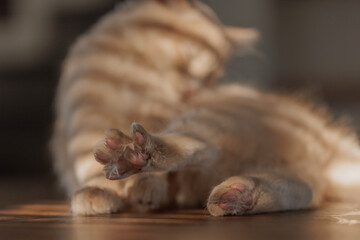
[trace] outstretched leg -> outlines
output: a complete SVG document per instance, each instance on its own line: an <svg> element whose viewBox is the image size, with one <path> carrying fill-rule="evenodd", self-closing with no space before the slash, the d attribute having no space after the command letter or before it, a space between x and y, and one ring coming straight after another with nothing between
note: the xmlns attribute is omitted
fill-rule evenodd
<svg viewBox="0 0 360 240"><path fill-rule="evenodd" d="M161 209L167 206L169 200L168 191L167 173L140 173L125 179L125 183L124 190L126 196L126 200L129 206L137 211L144 212Z"/></svg>
<svg viewBox="0 0 360 240"><path fill-rule="evenodd" d="M108 214L120 211L124 207L124 203L115 190L108 189L96 187L85 187L75 192L72 198L71 203L71 210L74 214L79 215L89 215L104 214Z"/></svg>
<svg viewBox="0 0 360 240"><path fill-rule="evenodd" d="M94 155L97 161L104 165L105 177L111 180L116 180L124 178L140 172L163 171L168 171L177 169L190 164L196 164L206 159L207 166L211 166L217 159L217 154L216 150L208 146L205 142L193 137L175 133L158 135L158 136L151 135L139 124L133 123L131 127L132 136L128 136L116 129L110 129L105 133L105 137L97 144Z"/></svg>
<svg viewBox="0 0 360 240"><path fill-rule="evenodd" d="M105 136L96 146L94 154L97 161L104 165L106 179L100 176L87 182L84 188L76 192L72 200L72 209L74 213L85 215L107 213L115 212L130 208L134 208L141 211L146 211L158 209L167 205L169 198L167 188L167 181L166 172L180 167L190 163L195 163L203 159L207 159L207 164L211 165L211 159L217 155L208 150L205 143L194 138L185 136L180 134L167 134L156 136L150 135L141 125L134 123L132 126L131 136L127 136L117 129L110 129L106 131ZM161 171L164 173L149 173L154 171ZM108 181L110 180L121 180L119 181Z"/></svg>
<svg viewBox="0 0 360 240"><path fill-rule="evenodd" d="M95 158L98 162L104 165L104 170L106 178L110 180L121 180L112 182L125 182L121 189L116 191L125 201L127 207L131 207L141 211L146 211L158 209L168 205L171 198L169 195L167 179L167 172L184 166L190 164L195 164L206 159L207 166L211 166L217 159L216 151L211 148L204 142L194 137L174 133L170 134L162 134L157 136L151 135L139 124L134 123L131 127L131 136L128 136L116 129L110 129L105 132L105 136L97 145L94 152ZM103 202L109 201L107 197L102 196ZM107 212L118 209L120 207L115 207L110 210L106 209ZM82 191L77 194L84 194ZM110 203L115 206L120 205ZM101 194L107 196L110 194Z"/></svg>
<svg viewBox="0 0 360 240"><path fill-rule="evenodd" d="M229 178L214 188L208 198L207 207L211 215L215 216L251 214L278 211L302 209L308 207L312 199L312 191L308 185L297 179L279 174L267 173L265 174L256 174L248 176L235 176Z"/></svg>

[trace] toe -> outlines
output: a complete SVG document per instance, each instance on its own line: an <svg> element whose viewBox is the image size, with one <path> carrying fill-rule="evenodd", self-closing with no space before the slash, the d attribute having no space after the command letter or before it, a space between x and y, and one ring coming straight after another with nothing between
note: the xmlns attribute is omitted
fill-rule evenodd
<svg viewBox="0 0 360 240"><path fill-rule="evenodd" d="M231 204L227 203L220 203L219 206L220 208L226 211L229 211L233 209L233 206Z"/></svg>
<svg viewBox="0 0 360 240"><path fill-rule="evenodd" d="M119 140L118 142L115 138L108 137L110 138L105 138L105 142L108 147L113 150L115 150L119 148L120 146Z"/></svg>
<svg viewBox="0 0 360 240"><path fill-rule="evenodd" d="M251 194L244 194L241 198L242 203L248 206L250 206L252 203L252 198Z"/></svg>
<svg viewBox="0 0 360 240"><path fill-rule="evenodd" d="M94 152L94 156L96 160L97 161L102 164L107 164L113 160L115 152L112 148L109 147L110 144L113 147L113 145L116 143L109 141L110 143L109 145L107 139L103 139L97 143Z"/></svg>
<svg viewBox="0 0 360 240"><path fill-rule="evenodd" d="M148 144L151 140L150 134L146 131L144 127L137 123L132 123L131 127L132 129L132 133L135 143L140 146L144 146Z"/></svg>
<svg viewBox="0 0 360 240"><path fill-rule="evenodd" d="M146 154L136 153L135 154L131 156L130 161L130 163L135 167L133 168L139 169L143 168L146 165L147 161L147 156Z"/></svg>
<svg viewBox="0 0 360 240"><path fill-rule="evenodd" d="M97 161L102 164L107 164L110 160L110 156L109 156L103 152L99 150L97 150L94 152L94 156L96 160Z"/></svg>
<svg viewBox="0 0 360 240"><path fill-rule="evenodd" d="M230 184L230 188L238 191L242 193L243 192L246 190L246 186L243 184L239 183L235 183L231 185Z"/></svg>
<svg viewBox="0 0 360 240"><path fill-rule="evenodd" d="M236 193L235 195L234 192L230 192L232 191L225 193L221 196L221 200L224 201L236 201L237 199Z"/></svg>
<svg viewBox="0 0 360 240"><path fill-rule="evenodd" d="M139 132L135 132L134 135L135 141L138 145L142 146L144 144L145 140L144 136Z"/></svg>

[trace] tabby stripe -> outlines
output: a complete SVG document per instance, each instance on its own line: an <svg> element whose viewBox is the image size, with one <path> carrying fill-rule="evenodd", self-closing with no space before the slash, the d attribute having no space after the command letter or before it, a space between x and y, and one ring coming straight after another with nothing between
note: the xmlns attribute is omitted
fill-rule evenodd
<svg viewBox="0 0 360 240"><path fill-rule="evenodd" d="M127 27L132 28L136 25L141 25L162 28L166 28L179 34L188 36L188 38L196 39L200 42L205 42L202 44L221 56L221 52L226 52L227 43L224 38L224 34L221 29L221 27L214 21L209 22L207 18L195 8L189 8L186 13L174 12L172 10L154 5L149 5L145 6L143 5L140 13L140 9L131 9L134 11L126 15L126 18L119 18L118 21L123 21ZM114 26L119 27L118 23ZM222 60L224 57L220 57Z"/></svg>
<svg viewBox="0 0 360 240"><path fill-rule="evenodd" d="M141 94L145 92L148 86L138 81L132 81L128 78L116 76L116 75L106 71L99 69L92 69L90 66L89 69L75 73L72 77L72 81L68 82L68 86L62 92L66 92L72 89L69 88L72 87L75 83L84 82L83 84L85 85L108 84L112 86L110 87L116 88L120 90L126 88L130 91L137 92Z"/></svg>
<svg viewBox="0 0 360 240"><path fill-rule="evenodd" d="M185 28L183 31L179 31L175 28L171 26L156 22L144 22L140 21L135 23L134 27L140 28L139 31L141 31L141 28L154 28L160 31L162 31L166 33L171 33L180 37L188 39L192 39L194 42L198 42L200 44L205 47L215 55L219 62L223 61L225 60L225 56L221 54L223 50L223 49L219 50L214 47L210 44L204 39L194 34L189 31L185 31Z"/></svg>
<svg viewBox="0 0 360 240"><path fill-rule="evenodd" d="M150 69L157 67L153 63L153 59L150 59L147 55L136 48L132 42L131 44L131 39L123 38L125 37L118 33L108 32L103 33L97 33L103 35L96 35L94 34L89 36L86 42L86 46L79 48L74 49L71 56L77 58L85 58L94 55L101 54L105 53L110 55L114 55L127 61L130 61L137 65L141 65Z"/></svg>
<svg viewBox="0 0 360 240"><path fill-rule="evenodd" d="M65 91L70 88L73 83L78 79L78 76L89 71L101 72L105 75L113 77L110 78L117 78L119 82L128 82L137 81L140 85L140 83L147 84L145 83L154 84L154 82L160 82L159 76L151 69L147 69L143 66L137 65L125 58L112 54L102 52L100 53L82 57L78 57L80 56L70 58L66 65L72 66L69 70L65 69L65 73L63 77L64 81L62 88L62 91ZM150 77L153 77L152 82L146 80ZM150 76L146 79L144 76Z"/></svg>
<svg viewBox="0 0 360 240"><path fill-rule="evenodd" d="M298 131L299 129L306 135L311 135L313 139L320 143L325 149L330 147L326 137L324 137L323 132L318 130L327 127L320 119L314 119L320 122L316 125L306 124L302 121L299 120L298 116L289 116L287 112L278 111L274 112L275 107L269 107L269 102L264 105L262 101L256 102L249 100L242 99L240 102L239 99L233 99L229 100L229 104L225 104L222 106L217 106L221 109L223 109L227 106L231 106L230 111L234 111L233 108L240 109L247 109L250 114L254 115L258 115L256 119L264 120L265 118L268 123L276 124L276 121L280 122L284 125L284 129L291 129L286 127L291 124L293 131ZM297 106L292 106L299 110ZM303 116L308 113L305 111ZM212 104L212 108L216 107ZM271 119L277 119L273 121ZM287 110L288 108L283 107ZM318 131L313 131L316 129Z"/></svg>
<svg viewBox="0 0 360 240"><path fill-rule="evenodd" d="M61 108L62 116L68 116L74 111L78 108L82 106L96 106L105 108L109 109L119 109L119 107L127 107L126 102L131 104L131 100L137 95L141 95L141 92L138 93L129 91L126 85L119 85L123 88L120 90L113 86L115 84L108 84L112 82L111 81L104 84L99 77L97 80L82 79L75 84L70 90L63 95L64 100L61 105L63 108L62 110ZM129 84L129 88L137 88L133 84ZM140 88L139 91L140 91L145 88ZM119 103L124 103L123 105L119 105Z"/></svg>
<svg viewBox="0 0 360 240"><path fill-rule="evenodd" d="M66 122L71 124L75 121L77 122L81 121L81 118L72 116L76 114L80 115L84 113L78 113L78 110L82 108L87 109L81 111L87 111L95 108L99 109L99 115L105 115L111 118L113 123L120 112L126 108L126 112L133 111L131 109L136 107L138 110L134 112L134 116L141 114L146 115L150 115L164 117L164 112L169 114L169 117L180 111L179 107L174 108L173 104L164 101L161 97L157 95L149 97L147 102L142 103L140 98L131 95L134 94L142 96L146 93L144 92L140 92L136 93L134 89L129 91L124 85L122 91L116 91L112 86L107 86L95 79L91 81L87 79L83 79L76 84L64 97L67 100L63 103L66 109L62 112L62 116L67 118ZM146 88L139 88L138 91L144 90ZM133 96L137 101L132 101ZM125 104L117 104L120 102ZM147 110L148 108L148 112L143 112ZM131 112L130 113L129 112L131 118Z"/></svg>
<svg viewBox="0 0 360 240"><path fill-rule="evenodd" d="M93 129L98 131L100 130L104 131L108 128L116 126L117 121L116 120L117 115L112 114L103 108L86 107L82 107L77 109L72 115L67 126L68 126L67 133L68 138L72 138L75 135L83 131L87 130L91 130Z"/></svg>
<svg viewBox="0 0 360 240"><path fill-rule="evenodd" d="M100 73L104 75L104 77L116 82L116 78L118 78L119 85L134 84L132 83L138 84L148 89L155 88L166 88L166 92L168 99L173 99L177 92L173 88L170 81L164 81L162 75L150 69L147 69L142 66L135 65L134 63L123 61L118 58L105 54L101 54L103 55L94 56L83 59L79 59L79 61L72 60L69 64L77 64L78 61L82 62L78 64L77 71L72 73L70 78L70 82L75 83L78 78L76 78L76 75L82 74L88 71L92 72L95 71L100 75ZM65 92L71 87L68 82L65 86L63 85L62 92Z"/></svg>

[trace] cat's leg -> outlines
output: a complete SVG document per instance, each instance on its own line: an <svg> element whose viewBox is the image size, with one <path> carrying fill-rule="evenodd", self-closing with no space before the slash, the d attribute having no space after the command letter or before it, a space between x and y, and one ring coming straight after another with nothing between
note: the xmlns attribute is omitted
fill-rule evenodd
<svg viewBox="0 0 360 240"><path fill-rule="evenodd" d="M133 207L141 211L146 211L161 208L171 203L172 195L175 189L168 189L168 185L167 172L179 168L188 164L196 164L206 159L206 167L211 167L217 158L216 151L212 151L205 143L194 138L177 134L164 134L157 136L150 135L143 127L138 124L132 124L132 136L130 137L115 129L111 129L106 132L104 137L96 146L94 155L97 161L105 165L104 169L106 178L114 180L127 180L126 188L126 198Z"/></svg>
<svg viewBox="0 0 360 240"><path fill-rule="evenodd" d="M74 193L71 202L71 211L77 215L88 215L107 214L124 211L134 208L135 210L144 212L158 209L166 206L168 200L167 185L167 177L165 173L140 173L118 181L112 181L107 179L102 175L94 178L86 182L84 187Z"/></svg>
<svg viewBox="0 0 360 240"><path fill-rule="evenodd" d="M131 167L131 173L138 172L142 162L138 161L145 159L144 147L154 146L145 130L135 133L135 140L123 134L117 130L107 130L105 137L97 146L95 150L95 156L100 163L104 164L105 157L111 157L121 162L110 162L105 166L105 172L108 179L104 177L97 165L92 168L92 172L81 171L81 165L77 164L77 168L86 178L82 184L82 188L73 195L71 204L73 213L80 215L91 215L116 212L123 211L130 208L134 208L140 211L146 211L158 209L165 205L167 201L167 179L166 174L155 173L151 174L140 173L132 176L129 173L126 178L120 180L112 171L114 167L111 163L120 168L115 168L115 172L119 173L121 167ZM135 167L127 161L122 161L124 157L131 160L135 156ZM93 161L93 155L83 163L88 163L91 157L94 164L99 164ZM146 152L153 152L150 148ZM121 181L110 181L116 179ZM136 129L141 127L136 125ZM94 169L98 172L95 174Z"/></svg>
<svg viewBox="0 0 360 240"><path fill-rule="evenodd" d="M119 180L140 172L163 171L168 171L176 169L189 164L196 164L206 159L207 166L212 166L214 162L218 159L216 149L211 148L204 142L196 138L174 133L170 134L164 134L157 136L150 135L141 125L134 123L132 126L132 136L128 136L116 129L110 129L105 133L105 137L97 144L94 155L97 161L105 165L104 168L106 178L113 180Z"/></svg>
<svg viewBox="0 0 360 240"><path fill-rule="evenodd" d="M124 190L126 196L126 200L130 207L138 211L144 212L161 209L167 206L169 197L168 194L168 190L167 173L140 173L129 177L125 179L125 183Z"/></svg>
<svg viewBox="0 0 360 240"><path fill-rule="evenodd" d="M231 177L215 187L208 198L207 207L211 215L215 216L234 215L239 215L261 213L278 211L304 209L304 208L308 207L312 199L312 192L309 186L300 180L285 175L268 173L266 174L258 174L247 176L237 176Z"/></svg>
<svg viewBox="0 0 360 240"><path fill-rule="evenodd" d="M119 197L116 192L108 189L104 189L96 187L85 187L76 192L73 196L71 200L71 210L73 214L78 215L87 215L108 214L118 212L123 207L123 203Z"/></svg>
<svg viewBox="0 0 360 240"><path fill-rule="evenodd" d="M83 183L84 185L77 191L73 195L71 201L71 210L73 214L78 215L87 215L108 214L117 212L122 211L128 207L126 200L124 191L123 191L125 183L124 181L111 181L104 178L102 174L101 176L95 176Z"/></svg>

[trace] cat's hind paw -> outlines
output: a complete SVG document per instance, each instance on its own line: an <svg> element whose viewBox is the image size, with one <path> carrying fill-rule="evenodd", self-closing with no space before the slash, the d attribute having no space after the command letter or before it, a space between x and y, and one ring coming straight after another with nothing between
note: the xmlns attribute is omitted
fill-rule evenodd
<svg viewBox="0 0 360 240"><path fill-rule="evenodd" d="M94 153L95 159L99 162L104 165L105 177L111 180L116 180L127 177L140 171L145 165L146 167L149 157L149 151L151 144L151 137L142 126L134 122L131 127L132 133L132 137L128 136L116 129L110 129L105 132L105 136L96 146Z"/></svg>
<svg viewBox="0 0 360 240"><path fill-rule="evenodd" d="M207 204L207 208L211 215L215 216L236 215L242 215L252 209L256 201L255 202L254 190L255 184L252 179L239 177L232 177L214 188L209 197Z"/></svg>

